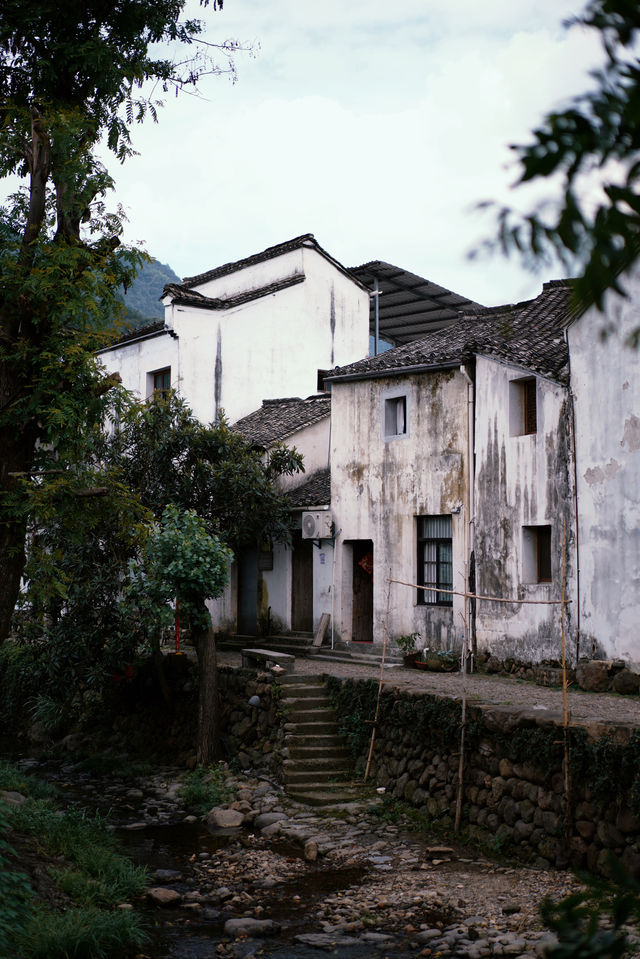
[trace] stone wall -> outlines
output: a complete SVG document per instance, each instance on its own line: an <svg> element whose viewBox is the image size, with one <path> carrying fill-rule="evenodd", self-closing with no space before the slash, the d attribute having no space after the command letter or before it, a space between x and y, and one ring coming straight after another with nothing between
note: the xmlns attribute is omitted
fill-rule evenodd
<svg viewBox="0 0 640 959"><path fill-rule="evenodd" d="M467 713L461 825L464 834L519 859L543 866L577 866L605 874L611 852L636 874L640 876L640 736L637 729L620 726L587 730L577 726L570 727L570 795L565 790L562 717L542 718L539 712L511 707L471 707ZM387 794L417 808L442 829L453 830L459 779L461 710L458 702L389 691L383 693L369 780L379 788L384 787ZM357 770L362 773L366 766L370 732L358 737L357 728L374 715L377 684L329 679L330 689L355 753Z"/></svg>
<svg viewBox="0 0 640 959"><path fill-rule="evenodd" d="M284 736L282 717L279 710L279 688L271 677L257 678L254 671L221 667L219 671L219 692L221 704L221 728L226 759L237 763L241 768L266 767L277 774L281 771L281 747Z"/></svg>

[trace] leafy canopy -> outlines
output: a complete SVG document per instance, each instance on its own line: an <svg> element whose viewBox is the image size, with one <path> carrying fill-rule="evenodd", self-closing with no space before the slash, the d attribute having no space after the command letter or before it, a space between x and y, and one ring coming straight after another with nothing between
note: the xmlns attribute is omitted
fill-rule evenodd
<svg viewBox="0 0 640 959"><path fill-rule="evenodd" d="M542 203L525 215L516 214L509 206L497 210L497 239L486 242L486 247L520 255L529 268L559 260L567 271L581 274L575 285L579 304L601 306L607 289L624 292L619 276L632 267L640 253L640 61L638 54L640 7L636 0L591 0L581 15L566 22L568 26L580 26L597 32L605 55L604 67L592 72L593 88L573 99L565 109L550 112L533 134L533 142L512 147L520 169L516 186L549 178L560 181L561 201ZM495 204L481 204L495 210Z"/></svg>

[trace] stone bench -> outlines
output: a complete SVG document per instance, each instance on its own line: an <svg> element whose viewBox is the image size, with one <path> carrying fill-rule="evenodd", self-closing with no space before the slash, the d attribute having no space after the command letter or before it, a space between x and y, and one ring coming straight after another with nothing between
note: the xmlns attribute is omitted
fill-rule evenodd
<svg viewBox="0 0 640 959"><path fill-rule="evenodd" d="M288 672L294 672L295 656L291 654L272 651L264 649L242 649L241 653L242 661L242 666L246 668L257 668L261 666L266 667L268 664L280 666Z"/></svg>

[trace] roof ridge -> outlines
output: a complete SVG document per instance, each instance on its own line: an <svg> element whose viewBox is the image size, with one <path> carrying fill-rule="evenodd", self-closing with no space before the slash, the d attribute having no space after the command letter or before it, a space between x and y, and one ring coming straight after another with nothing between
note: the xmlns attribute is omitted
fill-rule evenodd
<svg viewBox="0 0 640 959"><path fill-rule="evenodd" d="M189 287L222 276L238 271L256 263L273 258L309 243L315 248L320 248L313 233L306 233L293 238L287 241L268 247L262 251L235 261L230 261L220 266L193 276L183 278L182 285Z"/></svg>

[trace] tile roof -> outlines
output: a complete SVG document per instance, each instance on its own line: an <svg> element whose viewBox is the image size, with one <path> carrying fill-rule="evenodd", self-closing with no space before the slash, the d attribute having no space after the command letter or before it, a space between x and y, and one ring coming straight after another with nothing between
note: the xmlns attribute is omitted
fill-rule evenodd
<svg viewBox="0 0 640 959"><path fill-rule="evenodd" d="M102 349L97 351L99 353L112 349L117 346L133 341L147 337L156 336L163 333L175 336L174 332L166 327L162 319L127 332L119 336Z"/></svg>
<svg viewBox="0 0 640 959"><path fill-rule="evenodd" d="M292 507L312 509L321 506L330 505L330 469L324 469L315 473L300 485L286 493L286 497Z"/></svg>
<svg viewBox="0 0 640 959"><path fill-rule="evenodd" d="M366 289L363 283L319 245L313 234L307 233L294 238L237 261L227 263L206 272L190 277L184 277L181 286L190 288L238 271L250 266L269 260L303 247L315 250L356 283Z"/></svg>
<svg viewBox="0 0 640 959"><path fill-rule="evenodd" d="M572 317L572 286L570 280L557 280L545 283L541 294L534 299L517 304L486 309L476 315L464 317L446 328L434 331L410 343L332 371L325 379L353 379L396 374L415 367L454 365L468 361L475 355L490 355L549 377L566 381L568 372L568 352L564 332Z"/></svg>
<svg viewBox="0 0 640 959"><path fill-rule="evenodd" d="M191 289L185 284L167 284L163 291L163 297L170 296L174 304L194 306L202 309L217 310L226 310L265 296L270 295L298 284L305 281L305 273L295 273L290 276L262 287L224 298L211 298Z"/></svg>
<svg viewBox="0 0 640 959"><path fill-rule="evenodd" d="M265 448L276 442L285 440L301 429L316 423L330 415L330 394L318 394L305 399L297 398L267 399L263 401L262 407L234 423L232 429L254 444Z"/></svg>

